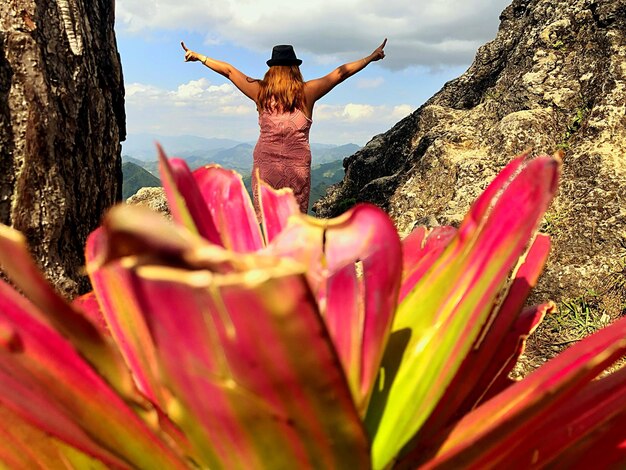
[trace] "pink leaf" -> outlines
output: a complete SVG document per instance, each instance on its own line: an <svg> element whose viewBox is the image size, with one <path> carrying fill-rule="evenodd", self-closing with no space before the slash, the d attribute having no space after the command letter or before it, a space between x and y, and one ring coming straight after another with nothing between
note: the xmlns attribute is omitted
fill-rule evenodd
<svg viewBox="0 0 626 470"><path fill-rule="evenodd" d="M284 188L277 190L262 181L258 181L257 186L260 193L259 197L265 238L268 244L272 242L277 235L284 230L290 217L300 213L299 207L292 190L288 188Z"/></svg>
<svg viewBox="0 0 626 470"><path fill-rule="evenodd" d="M99 330L103 336L111 337L111 335L94 291L90 291L90 292L74 299L72 303L73 308L83 313L83 315L89 319Z"/></svg>
<svg viewBox="0 0 626 470"><path fill-rule="evenodd" d="M325 231L325 256L329 276L326 291L326 304L325 321L347 373L355 373L356 400L363 414L373 385L387 340L396 307L401 273L401 244L394 225L384 212L372 205L358 205L347 213L344 220L329 223ZM357 263L361 263L362 273L356 272Z"/></svg>
<svg viewBox="0 0 626 470"><path fill-rule="evenodd" d="M329 468L363 468L368 466L367 440L352 401L346 381L305 279L292 270L294 265L276 260L276 267L222 276L205 271L192 271L156 266L137 267L137 294L156 344L164 379L173 394L170 415L190 437L204 464L210 467L229 466L247 468L259 467L278 468L285 466Z"/></svg>
<svg viewBox="0 0 626 470"><path fill-rule="evenodd" d="M20 416L4 406L0 403L0 441L0 466L14 470L38 469L43 470L50 468L63 468L66 464L59 442L26 421Z"/></svg>
<svg viewBox="0 0 626 470"><path fill-rule="evenodd" d="M44 319L65 336L69 338L73 344L87 360L96 367L101 374L122 393L132 395L134 391L130 380L121 358L106 334L97 327L80 311L74 308L61 297L44 278L29 254L25 239L19 232L0 224L0 263L6 272L15 283L29 298L38 308L32 315L40 315L40 319Z"/></svg>
<svg viewBox="0 0 626 470"><path fill-rule="evenodd" d="M501 170L494 179L472 205L469 216L465 218L460 228L460 237L466 236L466 232L476 230L475 223L485 218L492 209L495 201L499 199L499 192L509 184L519 173L524 167L524 162L528 157L528 153L524 153L514 159Z"/></svg>
<svg viewBox="0 0 626 470"><path fill-rule="evenodd" d="M507 462L532 462L535 457L539 455L543 464L563 468L618 468L615 464L625 459L624 449L619 448L626 435L623 424L626 413L625 401L626 397L626 369L621 369L601 379L590 382L573 397L559 405L557 409L545 417L524 440L524 445L512 450L506 458Z"/></svg>
<svg viewBox="0 0 626 470"><path fill-rule="evenodd" d="M98 263L98 258L106 255L107 246L111 245L107 239L107 233L102 227L93 232L88 238L85 255L89 274L100 308L101 314L125 361L132 374L139 391L157 405L164 407L163 392L157 378L156 354L152 340L142 314L132 295L133 289L127 270L122 267L119 262Z"/></svg>
<svg viewBox="0 0 626 470"><path fill-rule="evenodd" d="M488 319L498 294L535 231L537 225L555 192L560 166L558 160L548 157L539 157L522 165L516 160L502 174L515 174L514 179L498 177L485 192L493 197L487 202L481 195L462 223L457 235L398 307L388 350L383 362L385 384L374 396L366 421L371 434L375 435L373 446L373 459L375 468L384 468L422 426L444 394Z"/></svg>
<svg viewBox="0 0 626 470"><path fill-rule="evenodd" d="M508 375L516 363L519 356L523 351L526 338L537 326L548 310L554 309L553 303L527 309L520 313L531 288L535 285L547 258L550 246L549 237L539 235L534 242L515 271L506 296L501 304L497 304L491 315L492 319L486 323L476 342L463 361L450 385L432 413L413 440L407 447L403 459L405 465L414 466L428 458L428 449L437 448L431 441L443 429L451 425L470 411L481 401L500 392L511 384Z"/></svg>
<svg viewBox="0 0 626 470"><path fill-rule="evenodd" d="M506 291L504 299L501 304L497 305L484 327L472 349L465 359L457 375L450 388L450 393L456 397L454 402L450 396L441 399L451 408L456 410L457 417L463 416L473 408L484 396L498 393L508 381L499 383L498 379L506 379L523 350L526 338L536 328L547 312L555 308L553 303L522 310L530 291L536 284L546 262L550 247L549 236L538 235L516 269L512 280Z"/></svg>
<svg viewBox="0 0 626 470"><path fill-rule="evenodd" d="M0 282L0 335L3 339L0 348L0 403L19 415L43 431L55 436L80 450L116 467L124 467L131 464L173 468L181 468L179 459L135 414L128 406L92 368L82 358L65 339L40 320L40 312L5 283Z"/></svg>
<svg viewBox="0 0 626 470"><path fill-rule="evenodd" d="M32 258L28 250L25 238L21 233L7 226L0 225L0 264L13 281L37 305L45 312L51 322L66 334L78 338L87 338L92 341L99 339L99 333L92 323L87 320L78 312L70 308L66 302L52 287L45 279Z"/></svg>
<svg viewBox="0 0 626 470"><path fill-rule="evenodd" d="M166 195L171 213L174 220L191 231L200 235L214 244L222 245L221 238L212 216L204 201L194 178L185 161L180 159L174 159L168 160L161 146L157 145L159 154L159 166L162 182Z"/></svg>
<svg viewBox="0 0 626 470"><path fill-rule="evenodd" d="M357 206L339 217L329 220L318 220L302 215L290 217L288 226L268 245L268 252L296 260L306 267L307 278L316 297L326 324L349 381L352 392L360 412L364 412L385 346L396 305L401 273L401 246L395 227L387 215L377 207L365 204Z"/></svg>
<svg viewBox="0 0 626 470"><path fill-rule="evenodd" d="M534 332L547 314L552 314L556 312L556 305L551 302L542 305L525 308L520 314L517 320L510 331L505 336L502 342L503 347L494 362L503 364L496 372L494 364L490 364L490 368L483 375L485 382L491 377L493 377L487 386L484 387L484 392L480 398L479 404L498 394L509 387L512 383L508 376L517 363L520 355L524 352L527 338ZM483 388L482 383L476 389Z"/></svg>
<svg viewBox="0 0 626 470"><path fill-rule="evenodd" d="M193 174L201 194L221 237L223 247L238 252L249 252L261 249L264 245L260 228L249 195L246 190L241 177L236 172L224 169L217 165L212 165L196 169Z"/></svg>
<svg viewBox="0 0 626 470"><path fill-rule="evenodd" d="M524 439L536 432L539 427L561 410L566 411L573 399L576 403L576 393L585 387L600 372L626 353L626 318L621 320L574 345L516 384L508 388L462 419L454 428L437 454L437 458L424 467L433 468L440 466L484 466L487 462L493 467L508 461L509 457L523 451L532 457L535 449L530 439ZM515 461L517 465L526 466L523 462Z"/></svg>
<svg viewBox="0 0 626 470"><path fill-rule="evenodd" d="M411 232L402 242L403 252L403 276L399 299L400 303L438 258L456 234L456 228L447 226L434 227L430 231L423 227L418 227Z"/></svg>

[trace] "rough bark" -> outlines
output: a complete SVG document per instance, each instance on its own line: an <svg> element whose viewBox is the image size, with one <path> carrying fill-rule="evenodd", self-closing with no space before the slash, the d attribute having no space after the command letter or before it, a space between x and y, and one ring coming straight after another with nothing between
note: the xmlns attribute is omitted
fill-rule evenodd
<svg viewBox="0 0 626 470"><path fill-rule="evenodd" d="M98 225L105 210L121 198L121 142L125 137L124 91L121 67L114 31L114 0L3 0L0 4L0 221L25 233L36 259L59 290L70 297L85 290L88 284L83 271L84 260L83 253L86 236Z"/></svg>

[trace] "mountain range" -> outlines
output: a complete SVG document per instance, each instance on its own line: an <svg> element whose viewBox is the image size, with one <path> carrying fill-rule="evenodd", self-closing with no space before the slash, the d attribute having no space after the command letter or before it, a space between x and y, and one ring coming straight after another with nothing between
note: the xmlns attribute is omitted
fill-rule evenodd
<svg viewBox="0 0 626 470"><path fill-rule="evenodd" d="M122 193L123 200L125 200L136 193L140 189L144 187L160 187L161 183L159 179L150 172L133 162L124 162L122 165L123 180Z"/></svg>
<svg viewBox="0 0 626 470"><path fill-rule="evenodd" d="M156 160L156 149L155 144L158 142L168 154L178 156L183 158L191 156L204 156L219 152L219 151L237 146L242 143L231 139L206 138L190 135L171 136L143 133L128 134L126 140L122 144L122 155L128 155L139 160L147 161Z"/></svg>
<svg viewBox="0 0 626 470"><path fill-rule="evenodd" d="M160 136L152 134L131 134L123 144L123 197L126 199L136 193L140 188L160 186L155 143L159 142L169 156L175 156L184 159L192 169L209 164L216 163L226 168L235 170L241 174L248 190L250 191L250 177L254 144L226 139L206 138L195 136ZM354 144L336 145L312 143L311 205L325 194L327 187L342 180L344 174L343 159L355 153L361 148Z"/></svg>
<svg viewBox="0 0 626 470"><path fill-rule="evenodd" d="M123 161L129 161L138 160L144 162L157 161L156 142L160 144L168 155L183 158L194 168L208 163L214 163L243 172L250 171L252 166L252 153L256 142L243 142L229 139L207 138L192 135L168 136L141 133L128 135L126 141L122 143L122 155ZM355 144L335 145L329 144L311 143L312 161L313 165L327 163L350 156L361 148ZM154 174L156 173L152 169L140 164Z"/></svg>

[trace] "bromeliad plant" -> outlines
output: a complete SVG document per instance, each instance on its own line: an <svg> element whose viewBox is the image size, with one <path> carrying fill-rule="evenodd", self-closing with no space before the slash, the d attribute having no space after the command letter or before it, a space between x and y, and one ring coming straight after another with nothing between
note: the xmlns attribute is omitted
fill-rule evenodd
<svg viewBox="0 0 626 470"><path fill-rule="evenodd" d="M0 463L9 468L340 468L515 468L554 463L564 466L589 460L593 448L595 465L620 462L626 387L623 371L592 382L593 378L626 351L626 322L622 320L574 346L517 384L508 378L527 337L553 305L523 307L548 255L549 239L534 232L556 189L560 163L552 157L518 158L508 165L474 204L460 227L417 228L401 242L390 219L375 206L360 205L334 220L318 220L300 214L292 193L259 184L262 230L239 176L215 165L191 172L183 161L161 156L161 174L175 224L137 207L116 206L87 241L86 260L94 291L70 303L59 297L33 265L22 236L8 227L0 227L0 263L26 297L0 281Z"/></svg>

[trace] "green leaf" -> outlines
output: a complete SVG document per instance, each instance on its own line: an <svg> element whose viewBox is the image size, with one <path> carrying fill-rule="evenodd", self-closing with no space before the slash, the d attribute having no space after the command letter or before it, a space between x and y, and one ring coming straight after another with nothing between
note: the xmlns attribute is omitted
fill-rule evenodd
<svg viewBox="0 0 626 470"><path fill-rule="evenodd" d="M421 427L438 403L487 320L497 296L524 249L555 192L559 166L558 161L549 157L541 157L524 164L520 158L511 163L494 181L474 204L454 239L428 272L420 280L399 306L387 351L383 359L384 381L372 398L366 424L373 439L373 462L376 469L384 468Z"/></svg>

